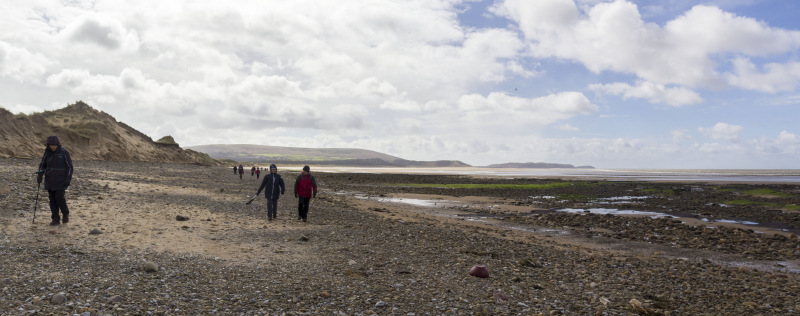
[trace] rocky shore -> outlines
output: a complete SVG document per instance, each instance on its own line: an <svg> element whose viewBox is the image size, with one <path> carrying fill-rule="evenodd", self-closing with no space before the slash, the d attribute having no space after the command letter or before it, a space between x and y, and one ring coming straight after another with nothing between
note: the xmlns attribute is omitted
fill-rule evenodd
<svg viewBox="0 0 800 316"><path fill-rule="evenodd" d="M246 173L242 181L227 168L190 165L76 161L76 175L67 194L72 214L70 224L50 227L46 195L40 194L36 222L32 223L36 192L34 160L0 159L0 315L451 315L800 315L800 276L796 267L800 254L798 241L800 192L797 185L694 184L477 178L454 176L315 173L321 192L312 200L308 223L298 222L291 188L279 201L278 220L267 222L264 198L245 206L260 182ZM558 212L562 208L612 208L661 212L670 217L617 216ZM417 206L386 199L413 197L439 201L436 206ZM468 274L473 265L485 265L491 277L482 279ZM436 187L436 184L484 184L473 188ZM289 187L298 173L279 169ZM716 219L759 223L749 227ZM532 185L522 189L501 185ZM618 202L613 198L638 196Z"/></svg>

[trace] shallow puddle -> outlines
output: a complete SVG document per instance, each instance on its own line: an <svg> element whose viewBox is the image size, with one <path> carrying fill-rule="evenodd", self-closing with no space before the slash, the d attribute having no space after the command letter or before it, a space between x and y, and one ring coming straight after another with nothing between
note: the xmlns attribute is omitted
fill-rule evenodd
<svg viewBox="0 0 800 316"><path fill-rule="evenodd" d="M572 208L566 208L562 209L556 209L553 211L566 213L591 214L598 214L603 215L607 214L625 216L647 216L653 218L674 218L674 216L668 214L655 212L643 211L602 208L574 209Z"/></svg>
<svg viewBox="0 0 800 316"><path fill-rule="evenodd" d="M449 205L453 205L456 201L440 200L425 200L421 199L401 198L380 198L376 199L380 202L397 203L411 204L411 205L427 207L433 207Z"/></svg>
<svg viewBox="0 0 800 316"><path fill-rule="evenodd" d="M639 203L635 200L643 200L649 198L648 196L620 196L618 197L601 198L594 200L594 203L601 204L622 204Z"/></svg>
<svg viewBox="0 0 800 316"><path fill-rule="evenodd" d="M717 219L712 220L707 218L703 218L699 220L701 220L705 222L709 222L712 223L716 222L723 223L731 223L735 224L752 225L757 225L760 223L748 221L743 221L731 220L723 219L715 220Z"/></svg>

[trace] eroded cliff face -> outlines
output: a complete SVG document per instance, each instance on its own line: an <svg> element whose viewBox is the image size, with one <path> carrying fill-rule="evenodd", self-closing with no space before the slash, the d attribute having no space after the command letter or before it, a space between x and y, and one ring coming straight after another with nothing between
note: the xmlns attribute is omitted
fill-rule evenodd
<svg viewBox="0 0 800 316"><path fill-rule="evenodd" d="M50 135L57 135L64 146L68 148L73 159L79 160L140 161L212 164L216 162L207 155L189 150L183 150L178 144L172 143L155 142L148 136L117 120L109 114L95 109L80 101L61 109L28 115L16 115L0 107L0 157L11 157L34 158L41 156L45 148L45 140Z"/></svg>
<svg viewBox="0 0 800 316"><path fill-rule="evenodd" d="M58 132L50 127L44 115L38 114L28 116L22 115L15 115L3 108L0 108L0 157L33 157L41 155L45 147L45 141L47 136L56 134L47 134L51 132Z"/></svg>

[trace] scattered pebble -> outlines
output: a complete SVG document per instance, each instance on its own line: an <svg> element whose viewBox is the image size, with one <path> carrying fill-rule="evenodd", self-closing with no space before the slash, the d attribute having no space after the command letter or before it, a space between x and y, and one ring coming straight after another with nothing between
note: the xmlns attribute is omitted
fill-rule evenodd
<svg viewBox="0 0 800 316"><path fill-rule="evenodd" d="M66 303L67 299L66 295L63 293L59 293L52 296L51 302L54 304L58 304L58 305Z"/></svg>
<svg viewBox="0 0 800 316"><path fill-rule="evenodd" d="M105 302L108 304L113 304L118 303L123 301L123 299L121 296L117 295L112 295L114 296L109 297L107 301Z"/></svg>
<svg viewBox="0 0 800 316"><path fill-rule="evenodd" d="M159 269L159 265L153 262L149 261L143 264L142 269L146 272L157 272Z"/></svg>

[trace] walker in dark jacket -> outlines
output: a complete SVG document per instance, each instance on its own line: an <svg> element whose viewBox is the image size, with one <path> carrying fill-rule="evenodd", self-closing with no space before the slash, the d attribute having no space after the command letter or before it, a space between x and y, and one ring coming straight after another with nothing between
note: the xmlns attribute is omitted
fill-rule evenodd
<svg viewBox="0 0 800 316"><path fill-rule="evenodd" d="M263 179L256 195L257 197L263 189L267 200L268 220L276 219L277 214L277 203L279 198L285 191L285 185L283 179L277 172L277 168L275 164L270 164L270 173Z"/></svg>
<svg viewBox="0 0 800 316"><path fill-rule="evenodd" d="M39 166L38 181L40 184L44 177L44 189L48 190L52 221L49 225L58 225L63 222L65 224L69 222L69 212L65 196L65 190L71 183L73 172L73 164L69 153L66 148L62 147L57 136L49 136L47 139L47 148L46 148ZM59 209L61 214L63 218L59 215Z"/></svg>
<svg viewBox="0 0 800 316"><path fill-rule="evenodd" d="M307 221L307 217L310 201L310 199L316 195L317 189L315 178L311 175L309 166L304 166L301 175L298 176L294 185L295 198L299 198L298 211L298 218L304 221Z"/></svg>

